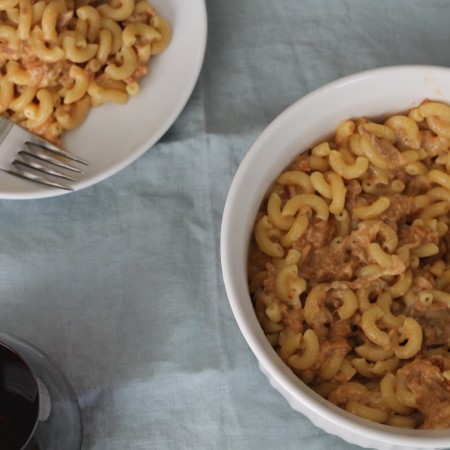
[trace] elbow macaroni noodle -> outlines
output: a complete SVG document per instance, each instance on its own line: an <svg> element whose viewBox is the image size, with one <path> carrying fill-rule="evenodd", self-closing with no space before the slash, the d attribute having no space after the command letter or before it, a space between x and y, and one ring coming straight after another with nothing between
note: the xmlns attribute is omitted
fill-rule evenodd
<svg viewBox="0 0 450 450"><path fill-rule="evenodd" d="M146 0L110 0L103 2L87 0L0 1L0 62L2 68L0 74L0 113L47 140L59 145L63 131L78 127L85 119L91 106L96 106L106 102L127 103L129 96L139 94L138 80L148 72L147 65L150 58L162 52L168 46L171 36L170 26Z"/></svg>
<svg viewBox="0 0 450 450"><path fill-rule="evenodd" d="M407 113L394 115L380 124L364 118L344 120L337 128L333 137L312 147L310 151L302 154L276 179L260 208L248 254L249 285L257 317L269 340L283 360L297 376L330 401L358 416L391 426L429 429L450 427L450 239L448 235L450 220L450 105L427 100ZM444 411L434 418L434 407Z"/></svg>

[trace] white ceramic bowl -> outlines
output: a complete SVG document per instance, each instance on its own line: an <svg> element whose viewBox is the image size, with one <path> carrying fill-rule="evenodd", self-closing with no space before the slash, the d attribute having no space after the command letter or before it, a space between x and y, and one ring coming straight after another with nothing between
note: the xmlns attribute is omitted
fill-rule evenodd
<svg viewBox="0 0 450 450"><path fill-rule="evenodd" d="M352 415L323 399L296 377L277 355L267 340L256 318L247 287L246 266L248 244L257 211L264 194L278 174L302 151L333 132L340 121L350 117L374 117L406 111L426 98L450 102L450 69L430 66L397 66L366 71L337 80L303 97L278 116L265 130L252 146L243 160L231 185L223 214L221 234L221 258L224 281L230 304L237 322L247 342L257 358L261 369L267 376L270 382L286 399L293 408L308 417L316 426L349 442L360 446L381 449L420 449L445 448L450 445L450 429L439 431L409 430L372 423Z"/></svg>

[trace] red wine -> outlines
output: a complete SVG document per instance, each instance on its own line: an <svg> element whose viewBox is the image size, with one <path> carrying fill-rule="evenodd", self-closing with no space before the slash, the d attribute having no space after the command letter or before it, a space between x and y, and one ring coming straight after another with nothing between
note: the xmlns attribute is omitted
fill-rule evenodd
<svg viewBox="0 0 450 450"><path fill-rule="evenodd" d="M20 450L28 441L34 429L37 420L39 409L39 400L37 383L35 378L25 361L15 352L5 345L0 344L0 450Z"/></svg>

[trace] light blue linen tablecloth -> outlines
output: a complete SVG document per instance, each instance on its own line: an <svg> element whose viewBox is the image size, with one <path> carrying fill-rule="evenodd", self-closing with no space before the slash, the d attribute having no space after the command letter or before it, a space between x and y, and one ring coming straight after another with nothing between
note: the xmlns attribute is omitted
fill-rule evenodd
<svg viewBox="0 0 450 450"><path fill-rule="evenodd" d="M292 410L266 380L234 321L222 283L219 253L219 236L222 210L233 175L250 145L275 116L304 94L343 75L380 66L415 63L447 66L450 62L450 2L414 0L208 0L209 38L203 70L193 95L180 117L158 144L131 166L102 183L70 195L35 201L0 201L0 330L21 336L44 350L71 380L81 403L85 430L83 450L162 449L349 449L353 447L315 428L300 414Z"/></svg>

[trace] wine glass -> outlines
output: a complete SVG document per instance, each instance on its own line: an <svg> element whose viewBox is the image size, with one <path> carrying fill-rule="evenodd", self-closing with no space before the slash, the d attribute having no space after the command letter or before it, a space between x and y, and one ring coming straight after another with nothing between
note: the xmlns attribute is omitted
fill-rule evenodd
<svg viewBox="0 0 450 450"><path fill-rule="evenodd" d="M0 332L0 449L5 450L80 450L82 438L82 423L80 409L74 391L66 379L42 352L30 344L16 337Z"/></svg>

